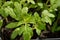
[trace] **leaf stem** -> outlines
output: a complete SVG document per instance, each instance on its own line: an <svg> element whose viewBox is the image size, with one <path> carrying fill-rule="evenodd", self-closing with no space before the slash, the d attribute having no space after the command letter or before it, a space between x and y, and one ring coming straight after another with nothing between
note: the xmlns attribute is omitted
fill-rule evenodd
<svg viewBox="0 0 60 40"><path fill-rule="evenodd" d="M8 24L8 19L6 17L6 21Z"/></svg>
<svg viewBox="0 0 60 40"><path fill-rule="evenodd" d="M48 4L49 0L47 0L46 2L46 6Z"/></svg>

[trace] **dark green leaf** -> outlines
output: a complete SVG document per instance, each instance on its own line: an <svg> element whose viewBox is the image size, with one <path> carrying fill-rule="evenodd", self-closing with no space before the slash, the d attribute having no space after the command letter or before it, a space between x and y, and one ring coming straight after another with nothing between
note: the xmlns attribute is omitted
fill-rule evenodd
<svg viewBox="0 0 60 40"><path fill-rule="evenodd" d="M1 29L3 22L3 20L0 20L0 29Z"/></svg>
<svg viewBox="0 0 60 40"><path fill-rule="evenodd" d="M41 30L45 30L46 29L45 25L46 27L45 23L39 22L37 23L38 27L37 28Z"/></svg>
<svg viewBox="0 0 60 40"><path fill-rule="evenodd" d="M58 27L57 27L55 31L60 31L60 26Z"/></svg>

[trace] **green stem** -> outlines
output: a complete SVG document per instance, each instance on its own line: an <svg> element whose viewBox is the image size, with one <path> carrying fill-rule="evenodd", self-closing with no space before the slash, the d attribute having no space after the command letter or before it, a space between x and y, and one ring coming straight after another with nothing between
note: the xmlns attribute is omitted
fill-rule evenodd
<svg viewBox="0 0 60 40"><path fill-rule="evenodd" d="M49 0L47 0L46 2L46 6L48 4Z"/></svg>
<svg viewBox="0 0 60 40"><path fill-rule="evenodd" d="M6 17L6 21L8 24L8 19Z"/></svg>

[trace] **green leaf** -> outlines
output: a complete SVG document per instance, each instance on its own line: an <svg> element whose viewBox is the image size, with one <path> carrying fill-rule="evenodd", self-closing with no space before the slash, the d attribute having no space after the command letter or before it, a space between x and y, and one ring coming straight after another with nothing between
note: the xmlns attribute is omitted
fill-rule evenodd
<svg viewBox="0 0 60 40"><path fill-rule="evenodd" d="M38 13L36 12L35 11L34 16L35 19L40 21L40 17Z"/></svg>
<svg viewBox="0 0 60 40"><path fill-rule="evenodd" d="M45 16L54 18L55 16L48 11L49 10L44 10L42 13L42 17L46 17Z"/></svg>
<svg viewBox="0 0 60 40"><path fill-rule="evenodd" d="M35 20L34 19L32 15L28 14L29 15L25 15L24 22L27 23L34 23Z"/></svg>
<svg viewBox="0 0 60 40"><path fill-rule="evenodd" d="M43 11L41 16L42 16L42 21L48 23L51 25L52 24L52 21L51 18L54 18L55 16L49 12L48 12L48 10L45 10ZM50 17L52 17L50 18Z"/></svg>
<svg viewBox="0 0 60 40"><path fill-rule="evenodd" d="M20 2L22 0L9 0L15 2Z"/></svg>
<svg viewBox="0 0 60 40"><path fill-rule="evenodd" d="M20 13L21 9L22 8L20 3L16 2L14 2L14 5L18 13Z"/></svg>
<svg viewBox="0 0 60 40"><path fill-rule="evenodd" d="M6 28L16 28L17 26L17 22L12 22L8 24L7 23Z"/></svg>
<svg viewBox="0 0 60 40"><path fill-rule="evenodd" d="M60 31L60 26L58 27L57 27L55 31Z"/></svg>
<svg viewBox="0 0 60 40"><path fill-rule="evenodd" d="M40 22L37 23L38 27L37 28L41 30L45 30L47 28L45 27L46 25L47 24Z"/></svg>
<svg viewBox="0 0 60 40"><path fill-rule="evenodd" d="M14 12L16 15L17 20L21 20L20 14L20 10L18 13L18 10L15 8L14 7Z"/></svg>
<svg viewBox="0 0 60 40"><path fill-rule="evenodd" d="M13 9L8 6L9 7L5 8L5 13L8 14L13 18L17 19L16 16L16 15L13 10Z"/></svg>
<svg viewBox="0 0 60 40"><path fill-rule="evenodd" d="M41 31L38 27L37 29L38 25L35 25L36 32L39 36L41 32ZM40 27L40 26L39 25L39 27Z"/></svg>
<svg viewBox="0 0 60 40"><path fill-rule="evenodd" d="M23 7L22 12L23 14L24 12L24 14L28 12L28 7Z"/></svg>
<svg viewBox="0 0 60 40"><path fill-rule="evenodd" d="M18 36L16 35L21 35L22 34L24 30L22 29L24 29L22 25L21 27L17 28L13 31L11 35L11 39L14 39Z"/></svg>
<svg viewBox="0 0 60 40"><path fill-rule="evenodd" d="M18 34L20 35L25 31L23 30L24 28L25 27L21 26Z"/></svg>
<svg viewBox="0 0 60 40"><path fill-rule="evenodd" d="M41 22L37 22L35 25L36 32L39 36L41 32L41 30L45 30L46 29L45 24Z"/></svg>
<svg viewBox="0 0 60 40"><path fill-rule="evenodd" d="M27 0L29 4L30 3L35 4L34 0Z"/></svg>
<svg viewBox="0 0 60 40"><path fill-rule="evenodd" d="M40 8L43 8L43 3L37 3Z"/></svg>
<svg viewBox="0 0 60 40"><path fill-rule="evenodd" d="M29 33L28 32L25 32L24 34L23 32L24 40L30 40L31 38Z"/></svg>
<svg viewBox="0 0 60 40"><path fill-rule="evenodd" d="M3 22L3 20L0 20L0 29L1 29Z"/></svg>
<svg viewBox="0 0 60 40"><path fill-rule="evenodd" d="M55 9L60 6L60 0L51 0L51 5L50 9L56 10Z"/></svg>
<svg viewBox="0 0 60 40"><path fill-rule="evenodd" d="M0 9L0 13L5 19L8 15L8 12L6 15L5 10L6 9L2 8Z"/></svg>
<svg viewBox="0 0 60 40"><path fill-rule="evenodd" d="M28 24L24 24L26 25L22 25L20 28L16 28L12 33L11 37L12 39L16 38L17 35L21 35L23 33L24 40L30 40L33 34L32 28L30 28ZM23 31L23 29L24 29L24 30Z"/></svg>
<svg viewBox="0 0 60 40"><path fill-rule="evenodd" d="M51 19L49 17L46 17L42 18L42 21L50 24L51 26L52 22Z"/></svg>
<svg viewBox="0 0 60 40"><path fill-rule="evenodd" d="M32 28L30 28L26 23L25 25L23 34L24 40L30 40L33 34Z"/></svg>
<svg viewBox="0 0 60 40"><path fill-rule="evenodd" d="M35 24L35 20L34 16L31 16L30 20L29 18L29 23Z"/></svg>
<svg viewBox="0 0 60 40"><path fill-rule="evenodd" d="M2 4L2 0L0 0L0 8Z"/></svg>
<svg viewBox="0 0 60 40"><path fill-rule="evenodd" d="M17 24L17 26L19 26L25 23L23 22L25 21L19 21Z"/></svg>
<svg viewBox="0 0 60 40"><path fill-rule="evenodd" d="M48 16L54 18L55 16L54 15L50 13L49 15L48 13Z"/></svg>
<svg viewBox="0 0 60 40"><path fill-rule="evenodd" d="M17 36L19 32L19 31L23 31L19 29L21 28L17 28L12 32L11 37L11 39L15 39Z"/></svg>
<svg viewBox="0 0 60 40"><path fill-rule="evenodd" d="M21 6L21 4L17 2L14 2L14 7L15 5L14 11L19 21L20 20L22 19L21 16L22 12L20 11L22 11Z"/></svg>
<svg viewBox="0 0 60 40"><path fill-rule="evenodd" d="M8 1L4 3L3 6L3 7L10 6L14 3L12 1Z"/></svg>
<svg viewBox="0 0 60 40"><path fill-rule="evenodd" d="M51 5L55 3L54 2L57 0L50 0Z"/></svg>
<svg viewBox="0 0 60 40"><path fill-rule="evenodd" d="M55 22L54 23L51 29L52 32L56 32L55 31L57 28L56 29L57 25L57 21Z"/></svg>
<svg viewBox="0 0 60 40"><path fill-rule="evenodd" d="M41 32L41 30L37 28L36 28L36 32L39 36Z"/></svg>
<svg viewBox="0 0 60 40"><path fill-rule="evenodd" d="M34 4L31 4L30 6L29 4L29 8L36 8L38 6Z"/></svg>
<svg viewBox="0 0 60 40"><path fill-rule="evenodd" d="M58 14L58 19L60 19L60 11Z"/></svg>

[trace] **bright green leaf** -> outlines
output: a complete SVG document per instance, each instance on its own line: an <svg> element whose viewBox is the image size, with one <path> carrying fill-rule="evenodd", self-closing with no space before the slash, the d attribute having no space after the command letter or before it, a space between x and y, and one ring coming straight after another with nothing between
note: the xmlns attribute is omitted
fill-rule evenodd
<svg viewBox="0 0 60 40"><path fill-rule="evenodd" d="M41 8L43 8L43 3L38 3L38 6Z"/></svg>
<svg viewBox="0 0 60 40"><path fill-rule="evenodd" d="M5 13L8 14L13 18L17 19L16 16L16 15L13 10L13 9L8 6L9 7L5 8Z"/></svg>
<svg viewBox="0 0 60 40"><path fill-rule="evenodd" d="M15 8L19 11L21 11L21 4L17 2L14 2L14 4Z"/></svg>
<svg viewBox="0 0 60 40"><path fill-rule="evenodd" d="M26 23L25 25L23 34L24 40L30 40L33 34L32 28L30 28Z"/></svg>
<svg viewBox="0 0 60 40"><path fill-rule="evenodd" d="M52 22L52 21L50 17L54 18L55 16L49 12L47 11L49 10L45 10L43 11L41 17L42 15L42 21L50 24L51 26Z"/></svg>
<svg viewBox="0 0 60 40"><path fill-rule="evenodd" d="M42 13L42 17L48 16L46 17L53 17L51 18L56 17L54 15L48 12L48 10L44 10Z"/></svg>
<svg viewBox="0 0 60 40"><path fill-rule="evenodd" d="M28 12L28 7L23 7L22 12L23 14L24 12L24 14Z"/></svg>
<svg viewBox="0 0 60 40"><path fill-rule="evenodd" d="M39 36L41 32L42 31L37 28L36 29L36 32Z"/></svg>
<svg viewBox="0 0 60 40"><path fill-rule="evenodd" d="M36 12L35 11L34 16L35 19L40 21L40 17L38 13Z"/></svg>
<svg viewBox="0 0 60 40"><path fill-rule="evenodd" d="M42 21L50 24L51 26L52 22L51 19L49 17L46 17L42 18Z"/></svg>
<svg viewBox="0 0 60 40"><path fill-rule="evenodd" d="M30 3L35 4L34 0L27 0L29 4Z"/></svg>

